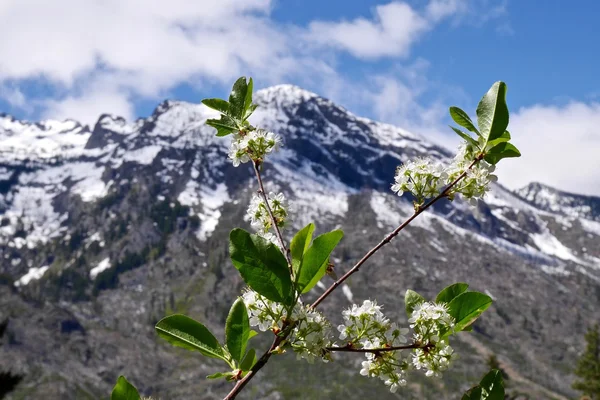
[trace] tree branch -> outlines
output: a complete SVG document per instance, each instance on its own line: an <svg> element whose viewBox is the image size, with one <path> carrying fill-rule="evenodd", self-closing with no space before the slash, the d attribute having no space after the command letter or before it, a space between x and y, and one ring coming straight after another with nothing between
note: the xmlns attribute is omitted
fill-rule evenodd
<svg viewBox="0 0 600 400"><path fill-rule="evenodd" d="M254 170L259 184L259 193L262 197L266 207L280 245L286 259L290 273L293 277L293 270L291 258L278 225L274 215L269 204L268 199L266 193L264 189L262 178L260 172L260 165L261 165L259 161L253 161Z"/></svg>
<svg viewBox="0 0 600 400"><path fill-rule="evenodd" d="M339 279L338 279L310 306L315 309L319 304L333 292L336 288L353 274L358 271L363 264L382 247L389 242L395 237L420 214L426 210L436 202L447 195L452 188L461 180L466 176L468 170L469 170L483 158L482 154L473 160L470 164L461 175L460 175L451 183L438 195L422 206L417 208L413 215L411 216L386 237L378 244L370 250L348 271Z"/></svg>
<svg viewBox="0 0 600 400"><path fill-rule="evenodd" d="M450 189L466 176L468 170L483 158L481 154L471 163L465 171L450 184L437 196L423 206L418 208L413 215L391 233L372 249L352 268L331 286L310 306L314 308L351 275L359 270L360 266L377 251L386 244L419 215L437 201L446 196ZM265 352L251 369L242 379L238 381L234 387L223 400L233 400L248 383L269 360L274 351L291 333L293 329L285 329L285 325L281 333L277 335L269 349ZM260 163L253 162L254 168L259 184L260 190L275 229L279 241L285 254L288 265L291 269L291 262L290 257L269 205L264 189L259 169ZM414 344L410 345L378 349L352 349L348 347L335 347L325 348L329 351L361 352L388 351L416 348ZM421 346L419 347L424 348L431 345Z"/></svg>
<svg viewBox="0 0 600 400"><path fill-rule="evenodd" d="M424 344L419 343L415 342L415 343L409 345L399 346L394 346L379 348L368 349L364 348L355 348L351 345L340 347L334 346L325 348L325 350L330 351L344 352L367 353L374 353L394 351L410 349L425 348L430 348L434 346L434 345L430 343Z"/></svg>

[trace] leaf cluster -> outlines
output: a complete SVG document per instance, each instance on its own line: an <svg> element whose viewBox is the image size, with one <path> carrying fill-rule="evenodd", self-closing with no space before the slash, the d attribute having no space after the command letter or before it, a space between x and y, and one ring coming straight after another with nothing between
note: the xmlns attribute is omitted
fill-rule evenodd
<svg viewBox="0 0 600 400"><path fill-rule="evenodd" d="M228 100L216 98L205 99L201 102L208 107L217 111L221 114L219 119L207 119L206 124L217 129L217 136L226 136L234 132L245 131L251 131L255 129L249 124L248 119L256 109L258 105L252 102L253 86L252 77L247 82L246 77L240 77L234 84Z"/></svg>
<svg viewBox="0 0 600 400"><path fill-rule="evenodd" d="M513 144L509 143L511 136L507 129L509 122L509 113L506 101L507 85L503 82L499 81L494 83L487 93L481 98L476 111L478 128L473 122L466 112L458 107L450 107L449 112L455 123L475 134L475 138L461 129L451 126L454 132L467 142L477 154L481 154L486 161L493 165L497 164L502 158L520 157L520 152Z"/></svg>

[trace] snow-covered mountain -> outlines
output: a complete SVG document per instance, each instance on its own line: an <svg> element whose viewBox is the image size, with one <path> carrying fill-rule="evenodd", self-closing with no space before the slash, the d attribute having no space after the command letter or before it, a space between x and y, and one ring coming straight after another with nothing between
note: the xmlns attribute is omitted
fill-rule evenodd
<svg viewBox="0 0 600 400"><path fill-rule="evenodd" d="M167 398L199 398L193 393L207 393L203 398L218 398L227 387L202 379L213 370L208 360L184 357L156 340L151 324L169 312L186 312L218 331L241 282L227 259L227 232L242 221L245 205L255 186L249 166L234 168L227 160L228 138L218 138L204 122L215 114L201 105L166 100L147 118L132 122L104 114L92 130L73 121L31 123L0 114L0 326L0 351L3 367L22 379L8 398L30 392L50 398L96 398L108 392L117 375L125 372L145 393ZM409 287L430 296L454 281L465 281L496 299L495 306L458 345L463 356L441 386L426 385L410 389L418 398L434 398L440 389L457 394L483 373L486 356L496 353L518 387L544 399L571 395L569 376L587 324L600 317L597 306L600 296L600 229L599 198L569 194L536 183L514 193L496 184L485 201L474 207L459 200L441 204L418 218L412 226L377 255L368 273L356 275L323 309L333 317L353 299L359 301L375 294L391 316L403 320L402 294ZM265 176L269 190L281 190L293 201L294 228L315 220L320 231L340 225L347 234L334 260L341 272L413 212L410 199L389 192L395 169L404 160L425 155L448 161L452 154L423 137L399 128L356 116L328 100L289 84L258 91L255 101L260 105L252 122L282 135L285 147L266 163ZM283 361L284 369L265 371L261 395L277 392L285 398L294 398L294 388L307 384L306 378L288 379L298 365ZM334 366L328 374L303 366L311 384L323 388L329 378L343 379L358 372ZM386 399L385 389L368 380L355 379L351 393L358 398L374 391ZM344 359L339 365L351 365L358 360ZM342 396L339 391L316 399Z"/></svg>

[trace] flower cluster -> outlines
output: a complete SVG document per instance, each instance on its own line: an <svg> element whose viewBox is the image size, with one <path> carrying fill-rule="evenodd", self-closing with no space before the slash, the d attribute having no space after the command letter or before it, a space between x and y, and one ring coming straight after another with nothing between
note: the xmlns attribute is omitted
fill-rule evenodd
<svg viewBox="0 0 600 400"><path fill-rule="evenodd" d="M408 333L408 329L400 329L381 312L381 307L375 301L365 300L361 306L354 305L343 312L344 324L338 327L340 340L345 340L353 347L369 349L397 346L407 342L405 335ZM365 353L367 360L362 363L361 375L372 377L380 377L393 393L401 386L407 384L403 373L409 366L398 359L400 352L386 351L382 352Z"/></svg>
<svg viewBox="0 0 600 400"><path fill-rule="evenodd" d="M475 205L478 199L482 199L488 190L490 183L497 181L497 176L492 174L496 167L483 160L481 160L469 170L466 169L475 158L475 154L471 146L464 142L460 147L456 156L451 164L447 169L448 177L448 183L453 181L466 170L468 171L464 179L459 182L456 186L452 188L452 194L459 193L472 204Z"/></svg>
<svg viewBox="0 0 600 400"><path fill-rule="evenodd" d="M269 153L279 148L281 144L281 140L280 136L268 131L261 129L257 129L247 132L239 132L233 135L233 139L229 151L229 157L232 161L233 165L237 167L242 163L261 160Z"/></svg>
<svg viewBox="0 0 600 400"><path fill-rule="evenodd" d="M398 352L387 351L385 352L380 352L366 353L367 360L362 362L362 368L360 371L360 375L371 377L378 377L383 380L385 385L389 387L390 392L395 393L398 388L407 384L405 377L405 371L408 367L407 363L403 362L398 359ZM378 338L372 341L368 340L363 342L363 348L368 349L373 349L382 348L385 344L380 342Z"/></svg>
<svg viewBox="0 0 600 400"><path fill-rule="evenodd" d="M331 359L329 353L325 351L325 348L330 346L332 342L332 327L328 320L319 312L301 304L297 304L292 313L292 320L297 322L293 332L290 337L289 342L292 348L297 354L297 359L304 358L310 363L313 363L316 358L320 358L323 362L327 362Z"/></svg>
<svg viewBox="0 0 600 400"><path fill-rule="evenodd" d="M286 311L283 305L269 300L252 290L246 290L242 297L248 311L250 327L256 326L262 331L283 329L283 319L295 324L292 332L286 341L297 354L298 359L303 358L312 363L318 358L325 362L329 361L330 357L325 348L330 346L332 342L332 328L330 322L319 312L299 302L294 307L289 317L285 315Z"/></svg>
<svg viewBox="0 0 600 400"><path fill-rule="evenodd" d="M281 329L282 327L282 317L284 314L284 307L282 304L269 300L263 296L252 290L247 290L243 293L242 298L248 311L249 321L251 327L257 326L260 331L266 331L274 328Z"/></svg>
<svg viewBox="0 0 600 400"><path fill-rule="evenodd" d="M455 357L453 349L449 346L448 339L443 337L448 333L451 333L454 328L454 319L449 314L445 304L436 304L428 302L424 302L417 306L412 313L409 322L411 327L414 331L414 338L415 342L425 345L425 347L415 349L413 353L412 364L417 369L426 370L426 376L438 376L449 367L451 360Z"/></svg>
<svg viewBox="0 0 600 400"><path fill-rule="evenodd" d="M392 187L392 190L401 196L405 192L410 192L416 197L418 202L426 198L433 197L439 193L446 183L446 174L442 165L429 159L423 158L405 163L397 169Z"/></svg>
<svg viewBox="0 0 600 400"><path fill-rule="evenodd" d="M252 227L262 236L268 240L276 243L276 236L270 231L272 227L272 221L262 196L254 194L250 202L246 215L250 222ZM271 192L265 197L267 197L269 205L277 224L277 226L281 228L289 224L288 215L289 206L284 195L281 193L275 193Z"/></svg>
<svg viewBox="0 0 600 400"><path fill-rule="evenodd" d="M444 166L440 163L429 159L422 158L405 163L397 169L391 189L399 195L408 192L414 196L416 204L422 204L425 199L431 198L441 193L444 188L466 171L466 176L447 194L451 197L458 193L475 205L477 200L483 198L488 189L491 182L497 181L497 177L493 173L495 167L482 159L469 169L471 163L477 156L474 147L465 142L460 146L457 154L449 166Z"/></svg>

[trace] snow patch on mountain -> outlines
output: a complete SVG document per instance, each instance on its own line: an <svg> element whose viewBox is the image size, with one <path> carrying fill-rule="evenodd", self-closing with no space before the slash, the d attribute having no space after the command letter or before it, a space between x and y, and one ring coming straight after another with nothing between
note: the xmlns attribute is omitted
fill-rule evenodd
<svg viewBox="0 0 600 400"><path fill-rule="evenodd" d="M49 266L43 266L38 268L32 267L34 268L29 268L28 272L16 281L14 284L16 287L23 286L29 284L33 280L39 280L46 272L49 268Z"/></svg>
<svg viewBox="0 0 600 400"><path fill-rule="evenodd" d="M90 279L94 279L102 272L110 268L111 266L110 262L110 258L107 257L98 263L96 267L92 268L89 273L90 277Z"/></svg>
<svg viewBox="0 0 600 400"><path fill-rule="evenodd" d="M130 150L125 153L123 157L124 160L130 162L135 162L144 165L148 165L152 163L158 154L162 150L162 146L156 145L152 145L144 147L133 150Z"/></svg>

